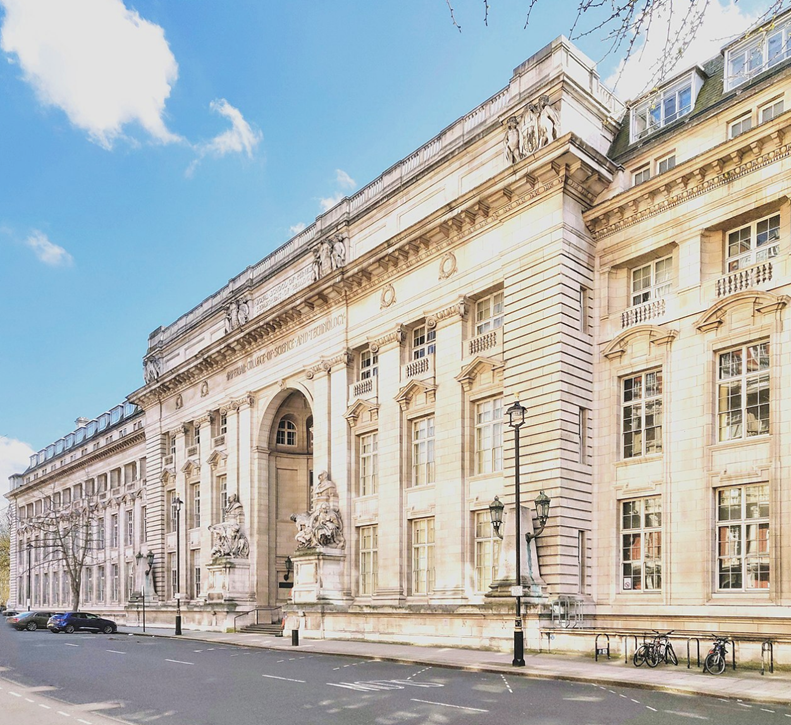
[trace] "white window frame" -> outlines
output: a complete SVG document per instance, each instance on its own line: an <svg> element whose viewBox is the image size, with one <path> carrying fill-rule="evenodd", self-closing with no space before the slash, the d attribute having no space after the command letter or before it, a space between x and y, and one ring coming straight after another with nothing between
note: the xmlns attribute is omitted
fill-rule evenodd
<svg viewBox="0 0 791 725"><path fill-rule="evenodd" d="M671 254L630 270L630 302L632 307L665 297L671 290L673 278L673 259ZM638 280L643 284L636 289ZM643 280L648 281L646 285Z"/></svg>
<svg viewBox="0 0 791 725"><path fill-rule="evenodd" d="M758 436L769 435L771 405L770 344L767 339L720 352L717 356L717 390L718 440L722 442L752 438Z"/></svg>
<svg viewBox="0 0 791 725"><path fill-rule="evenodd" d="M200 528L201 524L201 498L200 483L196 483L191 485L192 500L193 528Z"/></svg>
<svg viewBox="0 0 791 725"><path fill-rule="evenodd" d="M358 527L358 550L359 554L358 581L358 594L362 596L370 596L375 594L378 582L378 524Z"/></svg>
<svg viewBox="0 0 791 725"><path fill-rule="evenodd" d="M474 465L475 475L479 475L495 473L503 470L503 436L505 421L502 396L482 399L474 403L474 414L475 444L474 449L475 461Z"/></svg>
<svg viewBox="0 0 791 725"><path fill-rule="evenodd" d="M377 377L378 373L378 352L375 352L368 347L360 351L359 358L359 380L363 380Z"/></svg>
<svg viewBox="0 0 791 725"><path fill-rule="evenodd" d="M777 27L773 27L768 31L762 32L736 45L726 51L725 66L725 91L730 90L748 81L757 75L790 57L789 46L791 39L791 25L787 22Z"/></svg>
<svg viewBox="0 0 791 725"><path fill-rule="evenodd" d="M375 495L378 491L378 430L360 435L358 443L359 449L358 491L360 496L364 496Z"/></svg>
<svg viewBox="0 0 791 725"><path fill-rule="evenodd" d="M781 219L779 212L767 216L745 225L727 231L725 237L725 267L727 272L732 272L771 260L779 255ZM748 245L744 245L744 240L748 240ZM734 243L739 248L733 249Z"/></svg>
<svg viewBox="0 0 791 725"><path fill-rule="evenodd" d="M690 113L694 108L697 92L697 86L692 72L657 93L637 104L632 108L630 116L630 141L633 142L643 138ZM688 105L682 106L683 98L685 91L690 95Z"/></svg>
<svg viewBox="0 0 791 725"><path fill-rule="evenodd" d="M125 544L129 546L134 544L134 510L126 510L126 539Z"/></svg>
<svg viewBox="0 0 791 725"><path fill-rule="evenodd" d="M435 459L435 416L429 416L411 420L412 456L411 465L412 471L411 482L413 487L432 484L436 482Z"/></svg>
<svg viewBox="0 0 791 725"><path fill-rule="evenodd" d="M674 151L656 160L655 169L656 167L656 175L660 175L674 169L676 165L676 155ZM663 163L665 166L664 170L662 167Z"/></svg>
<svg viewBox="0 0 791 725"><path fill-rule="evenodd" d="M663 421L663 373L661 367L625 376L620 380L621 400L621 456L623 461L662 453Z"/></svg>
<svg viewBox="0 0 791 725"><path fill-rule="evenodd" d="M297 426L293 421L286 417L282 417L278 423L276 434L276 444L281 446L290 447L297 447Z"/></svg>
<svg viewBox="0 0 791 725"><path fill-rule="evenodd" d="M729 123L728 128L728 138L733 139L746 133L753 128L753 122L752 113L749 112Z"/></svg>
<svg viewBox="0 0 791 725"><path fill-rule="evenodd" d="M768 591L771 585L769 501L769 487L768 482L716 489L717 528L716 532L717 548L716 580L715 585L718 591Z"/></svg>
<svg viewBox="0 0 791 725"><path fill-rule="evenodd" d="M412 330L411 341L412 339L411 354L411 360L421 359L429 355L434 355L436 348L436 328L429 328L424 324L416 327Z"/></svg>
<svg viewBox="0 0 791 725"><path fill-rule="evenodd" d="M419 595L425 595L433 592L434 576L435 517L418 518L411 521L412 545L412 594Z"/></svg>
<svg viewBox="0 0 791 725"><path fill-rule="evenodd" d="M663 571L662 558L662 515L662 501L660 495L619 501L620 541L620 591L644 593L661 591Z"/></svg>
<svg viewBox="0 0 791 725"><path fill-rule="evenodd" d="M488 593L490 585L495 579L500 554L501 540L494 532L491 522L491 515L488 509L474 512L473 530L475 539L474 544L474 591L478 593Z"/></svg>
<svg viewBox="0 0 791 725"><path fill-rule="evenodd" d="M761 124L767 123L773 120L784 112L784 98L777 98L759 107L758 112L758 123Z"/></svg>
<svg viewBox="0 0 791 725"><path fill-rule="evenodd" d="M504 319L504 293L500 291L489 295L477 301L475 305L475 337L495 329L502 327Z"/></svg>
<svg viewBox="0 0 791 725"><path fill-rule="evenodd" d="M632 186L637 186L650 180L651 176L651 169L649 163L635 170L632 175Z"/></svg>

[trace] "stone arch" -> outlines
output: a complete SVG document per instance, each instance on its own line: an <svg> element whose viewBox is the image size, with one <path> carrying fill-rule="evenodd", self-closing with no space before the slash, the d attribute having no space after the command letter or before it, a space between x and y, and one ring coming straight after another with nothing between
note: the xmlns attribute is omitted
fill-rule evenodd
<svg viewBox="0 0 791 725"><path fill-rule="evenodd" d="M603 356L609 359L617 359L623 356L626 352L628 347L634 343L638 339L646 337L649 343L656 345L669 345L678 335L678 331L673 329L652 325L640 325L629 329L621 334L608 344L607 344L602 352Z"/></svg>
<svg viewBox="0 0 791 725"><path fill-rule="evenodd" d="M785 295L775 295L771 293L757 290L747 290L730 295L719 300L710 306L695 323L696 329L702 332L718 328L724 323L727 315L737 309L746 306L750 308L751 314L758 313L762 315L782 309L788 304L790 298Z"/></svg>

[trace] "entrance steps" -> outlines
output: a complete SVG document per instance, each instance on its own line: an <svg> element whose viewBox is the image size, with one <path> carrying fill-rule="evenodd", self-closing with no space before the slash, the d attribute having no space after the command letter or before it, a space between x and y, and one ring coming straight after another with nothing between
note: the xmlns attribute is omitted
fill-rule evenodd
<svg viewBox="0 0 791 725"><path fill-rule="evenodd" d="M272 636L281 636L282 632L281 623L273 623L271 624L252 624L242 627L240 631L246 633L266 634Z"/></svg>

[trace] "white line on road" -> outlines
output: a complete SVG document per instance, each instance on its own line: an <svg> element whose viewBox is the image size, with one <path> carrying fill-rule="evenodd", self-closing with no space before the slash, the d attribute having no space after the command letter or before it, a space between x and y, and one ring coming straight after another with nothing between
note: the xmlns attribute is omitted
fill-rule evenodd
<svg viewBox="0 0 791 725"><path fill-rule="evenodd" d="M664 712L668 714L678 715L678 716L695 719L704 720L708 720L709 718L705 716L693 713L686 712L682 711L675 711L665 710Z"/></svg>
<svg viewBox="0 0 791 725"><path fill-rule="evenodd" d="M165 662L166 661L174 663L182 664L187 665L194 665L194 663L190 662L180 661L166 658Z"/></svg>
<svg viewBox="0 0 791 725"><path fill-rule="evenodd" d="M91 721L87 721L82 719L78 719L78 722L82 723L85 725L92 725Z"/></svg>
<svg viewBox="0 0 791 725"><path fill-rule="evenodd" d="M109 649L105 651L111 653L126 654L126 652L119 651L113 650L109 650Z"/></svg>
<svg viewBox="0 0 791 725"><path fill-rule="evenodd" d="M501 676L505 685L509 692L509 693L513 694L513 690L511 688L504 675L501 674Z"/></svg>
<svg viewBox="0 0 791 725"><path fill-rule="evenodd" d="M28 698L24 698L27 702L34 703L34 701L32 699Z"/></svg>
<svg viewBox="0 0 791 725"><path fill-rule="evenodd" d="M761 712L762 711L774 714L775 712L774 710L763 708L761 708Z"/></svg>
<svg viewBox="0 0 791 725"><path fill-rule="evenodd" d="M412 698L411 701L441 706L457 709L486 713L488 710L476 708L461 706L445 703L429 701Z"/></svg>
<svg viewBox="0 0 791 725"><path fill-rule="evenodd" d="M658 712L657 711L656 709L651 707L652 706L646 706L647 708L648 709L654 712Z"/></svg>
<svg viewBox="0 0 791 725"><path fill-rule="evenodd" d="M626 695L620 694L619 696L625 699L627 699L627 696Z"/></svg>
<svg viewBox="0 0 791 725"><path fill-rule="evenodd" d="M263 674L262 677L273 679L288 681L292 682L305 683L304 680L289 678L270 675Z"/></svg>
<svg viewBox="0 0 791 725"><path fill-rule="evenodd" d="M80 645L69 643L65 643L65 646L79 647Z"/></svg>
<svg viewBox="0 0 791 725"><path fill-rule="evenodd" d="M51 709L51 707L47 705L40 703L39 702L39 706L45 709Z"/></svg>
<svg viewBox="0 0 791 725"><path fill-rule="evenodd" d="M65 717L71 717L70 714L66 713L62 711L57 711L57 713Z"/></svg>
<svg viewBox="0 0 791 725"><path fill-rule="evenodd" d="M639 704L642 704L637 700L632 698L632 702Z"/></svg>
<svg viewBox="0 0 791 725"><path fill-rule="evenodd" d="M22 695L13 691L9 691L9 695L10 694L17 697L22 697Z"/></svg>

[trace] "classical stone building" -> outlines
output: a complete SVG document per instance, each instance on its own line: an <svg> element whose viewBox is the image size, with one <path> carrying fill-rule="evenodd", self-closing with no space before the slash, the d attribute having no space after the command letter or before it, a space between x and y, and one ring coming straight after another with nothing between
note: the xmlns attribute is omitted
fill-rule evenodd
<svg viewBox="0 0 791 725"><path fill-rule="evenodd" d="M533 500L543 490L552 500L546 527L521 553L528 645L539 646L539 628L555 623L624 628L716 629L789 634L789 472L781 456L791 405L780 384L787 350L790 218L786 99L791 77L785 54L787 26L782 19L626 107L601 85L593 63L562 37L515 69L509 85L169 326L152 332L144 362L145 384L128 397L145 414L144 489L146 527L138 553L153 556L147 600L153 616L168 622L181 592L185 626L225 628L295 611L308 634L510 647L515 585L514 437L505 411L518 399L528 410L521 435L522 530L533 527ZM10 494L21 510L42 489L33 466ZM491 527L489 505L496 495L506 504L503 543Z"/></svg>

